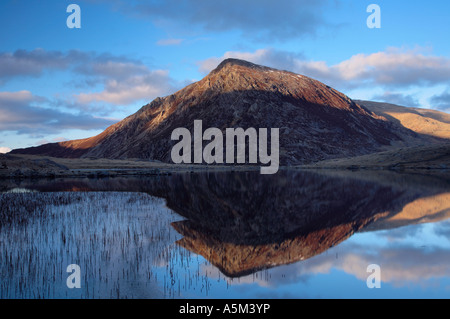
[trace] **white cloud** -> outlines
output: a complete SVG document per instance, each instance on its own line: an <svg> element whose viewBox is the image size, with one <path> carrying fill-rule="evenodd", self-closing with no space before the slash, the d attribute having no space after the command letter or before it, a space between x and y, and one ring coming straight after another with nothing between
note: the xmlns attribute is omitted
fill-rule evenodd
<svg viewBox="0 0 450 319"><path fill-rule="evenodd" d="M45 101L45 98L33 95L30 91L26 90L20 90L22 91L10 92L6 91L4 92L0 92L0 100L4 102L4 103L8 102L13 104L14 103L33 102L31 101L40 102Z"/></svg>
<svg viewBox="0 0 450 319"><path fill-rule="evenodd" d="M199 71L203 73L207 73L214 69L222 60L229 58L234 58L248 61L253 63L291 71L295 68L297 63L302 60L303 56L301 53L294 53L283 51L273 50L275 49L260 49L253 52L227 51L222 57L213 57L199 62Z"/></svg>
<svg viewBox="0 0 450 319"><path fill-rule="evenodd" d="M199 71L204 72L210 71L224 59L233 57L268 66L287 70L312 77L332 86L342 89L366 86L380 86L392 88L441 84L450 82L450 59L423 53L424 49L407 50L398 48L388 48L387 50L370 54L356 54L345 60L333 65L329 65L324 61L307 60L300 54L267 48L257 50L253 52L245 52L233 51L227 52L221 57L213 57L199 62Z"/></svg>
<svg viewBox="0 0 450 319"><path fill-rule="evenodd" d="M450 59L443 57L428 55L424 55L417 50L411 50L407 51L396 48L390 48L385 51L369 54L359 54L355 55L350 58L335 65L329 66L324 62L318 62L298 61L297 70L307 72L318 77L323 77L332 80L347 81L353 85L370 84L374 84L392 86L405 86L425 84L434 84L449 81L450 71Z"/></svg>
<svg viewBox="0 0 450 319"><path fill-rule="evenodd" d="M11 148L7 147L0 147L0 153L4 154L7 153L11 151Z"/></svg>
<svg viewBox="0 0 450 319"><path fill-rule="evenodd" d="M109 77L105 79L104 90L100 92L86 93L81 93L76 96L77 102L81 104L88 104L94 102L104 102L116 105L126 105L141 100L150 100L158 96L167 94L173 89L170 83L170 78L167 71L161 70L152 71L148 70L145 75L131 75L120 80Z"/></svg>

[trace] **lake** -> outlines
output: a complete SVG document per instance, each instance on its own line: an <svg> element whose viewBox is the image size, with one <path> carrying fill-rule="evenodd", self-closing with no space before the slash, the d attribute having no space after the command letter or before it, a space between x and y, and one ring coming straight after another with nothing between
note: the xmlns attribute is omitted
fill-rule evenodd
<svg viewBox="0 0 450 319"><path fill-rule="evenodd" d="M449 298L450 291L450 177L441 172L425 175L383 171L315 171L281 170L275 175L261 175L256 171L178 173L167 176L139 177L6 180L0 181L0 298L231 298L235 299L248 298ZM78 265L80 288L69 288L67 266Z"/></svg>

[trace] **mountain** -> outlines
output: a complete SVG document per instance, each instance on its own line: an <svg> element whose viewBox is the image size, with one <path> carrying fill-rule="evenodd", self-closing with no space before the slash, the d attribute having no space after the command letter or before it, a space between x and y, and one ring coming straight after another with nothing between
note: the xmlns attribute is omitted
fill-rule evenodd
<svg viewBox="0 0 450 319"><path fill-rule="evenodd" d="M396 124L358 104L345 95L320 82L302 75L258 65L237 59L226 59L204 78L169 96L158 98L143 107L136 113L109 127L99 135L90 138L42 145L37 147L12 150L13 154L29 154L73 158L105 158L118 159L131 158L157 160L171 163L171 149L178 141L171 141L171 134L174 129L184 127L193 132L194 120L202 120L203 128L217 127L223 131L227 128L279 128L280 142L280 165L289 165L309 163L327 159L349 157L371 153L395 146L411 145L411 141L422 140L422 135Z"/></svg>

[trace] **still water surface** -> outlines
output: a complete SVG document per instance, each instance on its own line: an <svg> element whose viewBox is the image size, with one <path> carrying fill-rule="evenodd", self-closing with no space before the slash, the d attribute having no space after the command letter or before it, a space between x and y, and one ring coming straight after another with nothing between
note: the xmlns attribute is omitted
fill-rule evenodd
<svg viewBox="0 0 450 319"><path fill-rule="evenodd" d="M409 175L385 172L303 172L286 170L273 176L261 175L257 172L211 172L140 178L27 180L0 182L0 298L449 298L450 292L450 179L442 175ZM81 289L69 289L65 283L70 274L65 270L69 264L78 264L81 270ZM369 289L366 282L369 275L366 268L372 264L380 265L381 272L381 288Z"/></svg>

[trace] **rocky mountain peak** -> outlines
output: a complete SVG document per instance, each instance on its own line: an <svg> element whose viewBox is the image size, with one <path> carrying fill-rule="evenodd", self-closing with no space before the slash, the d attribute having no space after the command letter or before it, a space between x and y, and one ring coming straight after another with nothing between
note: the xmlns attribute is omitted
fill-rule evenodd
<svg viewBox="0 0 450 319"><path fill-rule="evenodd" d="M228 58L224 60L210 73L213 74L217 73L224 69L235 68L235 70L237 66L243 67L248 69L259 70L269 70L270 68L249 62L244 60L233 58Z"/></svg>

